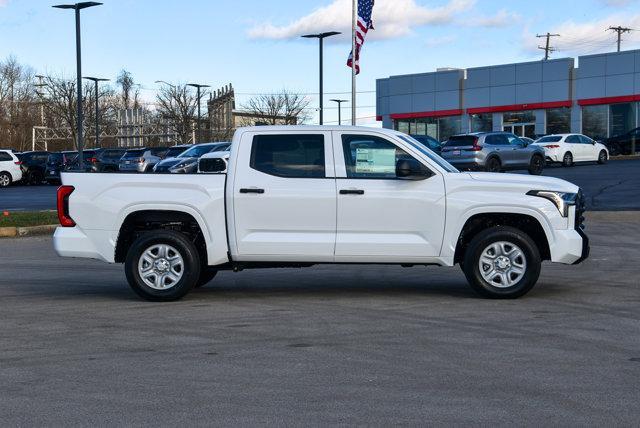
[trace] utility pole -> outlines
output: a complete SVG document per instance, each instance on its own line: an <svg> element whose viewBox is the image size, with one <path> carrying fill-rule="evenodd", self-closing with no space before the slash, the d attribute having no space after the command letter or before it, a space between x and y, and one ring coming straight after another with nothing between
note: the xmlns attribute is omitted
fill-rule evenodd
<svg viewBox="0 0 640 428"><path fill-rule="evenodd" d="M537 34L536 37L539 38L546 38L546 43L544 47L542 46L538 46L538 49L544 50L545 51L545 55L544 59L545 61L549 59L549 54L554 51L555 51L555 48L551 47L550 44L550 38L553 37L558 37L561 35L557 34L552 34L548 32L545 34L541 34L543 35Z"/></svg>
<svg viewBox="0 0 640 428"><path fill-rule="evenodd" d="M618 26L616 27L610 27L606 30L609 31L615 31L617 34L617 52L621 52L621 38L622 34L628 32L632 31L632 29L627 27Z"/></svg>

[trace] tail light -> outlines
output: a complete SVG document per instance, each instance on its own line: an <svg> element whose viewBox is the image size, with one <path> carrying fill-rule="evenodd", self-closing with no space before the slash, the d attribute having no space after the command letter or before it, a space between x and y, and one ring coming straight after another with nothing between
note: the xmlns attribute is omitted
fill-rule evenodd
<svg viewBox="0 0 640 428"><path fill-rule="evenodd" d="M58 188L57 193L57 208L58 218L61 226L66 227L74 227L76 224L74 220L70 217L69 212L69 196L75 189L73 186L63 185Z"/></svg>
<svg viewBox="0 0 640 428"><path fill-rule="evenodd" d="M98 161L96 157L90 157L92 158L88 158L87 161L91 163L97 163Z"/></svg>
<svg viewBox="0 0 640 428"><path fill-rule="evenodd" d="M558 145L546 145L543 147L551 149L557 148L561 147Z"/></svg>
<svg viewBox="0 0 640 428"><path fill-rule="evenodd" d="M465 150L468 151L481 151L482 149L482 147L478 145L479 138L475 136L472 147L468 149Z"/></svg>
<svg viewBox="0 0 640 428"><path fill-rule="evenodd" d="M14 161L15 165L21 165L24 164L20 161Z"/></svg>

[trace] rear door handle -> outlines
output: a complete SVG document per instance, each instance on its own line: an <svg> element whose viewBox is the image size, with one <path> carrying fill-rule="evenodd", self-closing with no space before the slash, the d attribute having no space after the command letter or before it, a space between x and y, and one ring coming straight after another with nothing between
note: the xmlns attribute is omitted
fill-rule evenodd
<svg viewBox="0 0 640 428"><path fill-rule="evenodd" d="M240 188L239 192L245 194L249 193L262 194L264 193L264 189L256 188Z"/></svg>
<svg viewBox="0 0 640 428"><path fill-rule="evenodd" d="M358 189L342 189L338 192L343 195L351 194L358 195L362 195L365 193L364 190Z"/></svg>

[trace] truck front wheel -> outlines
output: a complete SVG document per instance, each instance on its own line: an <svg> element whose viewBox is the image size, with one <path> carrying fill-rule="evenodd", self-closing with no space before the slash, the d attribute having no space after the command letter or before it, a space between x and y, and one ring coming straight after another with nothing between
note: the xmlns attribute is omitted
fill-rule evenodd
<svg viewBox="0 0 640 428"><path fill-rule="evenodd" d="M200 276L201 263L197 249L189 239L179 232L164 230L155 230L151 233L146 233L137 238L130 247L125 262L125 271L127 279L133 291L146 300L155 301L173 301L181 298L189 292L196 284Z"/></svg>
<svg viewBox="0 0 640 428"><path fill-rule="evenodd" d="M486 297L503 299L520 297L527 293L536 283L540 273L541 265L541 257L535 242L525 233L513 227L497 226L483 231L474 237L466 250L462 267L466 277L471 287L480 294Z"/></svg>

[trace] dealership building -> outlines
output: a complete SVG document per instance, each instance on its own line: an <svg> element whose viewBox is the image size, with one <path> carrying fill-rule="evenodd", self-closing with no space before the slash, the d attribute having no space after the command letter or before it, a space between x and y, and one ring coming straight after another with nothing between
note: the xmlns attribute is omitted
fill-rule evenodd
<svg viewBox="0 0 640 428"><path fill-rule="evenodd" d="M600 139L624 133L640 125L638 103L640 99L640 50L636 50L568 58L461 69L441 69L435 72L395 76L376 80L376 115L385 127L412 134L429 135L441 141L454 134L483 131L509 131L521 136L533 137L544 134L574 132Z"/></svg>

